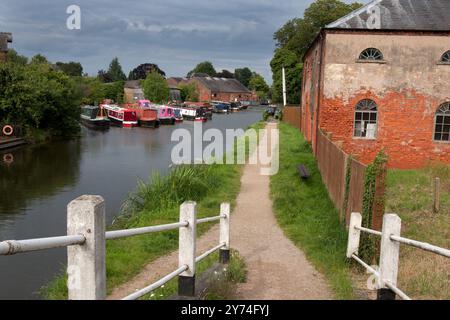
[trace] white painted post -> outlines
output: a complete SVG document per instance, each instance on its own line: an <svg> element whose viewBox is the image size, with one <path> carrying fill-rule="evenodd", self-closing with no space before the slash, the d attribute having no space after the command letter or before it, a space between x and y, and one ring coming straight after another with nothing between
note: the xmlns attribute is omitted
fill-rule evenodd
<svg viewBox="0 0 450 320"><path fill-rule="evenodd" d="M380 257L379 265L380 271L380 276L378 280L378 300L395 300L395 293L384 284L386 280L396 287L397 281L399 259L400 243L389 238L393 235L396 236L400 236L401 232L401 220L399 216L395 214L385 214L383 218L383 224L382 229Z"/></svg>
<svg viewBox="0 0 450 320"><path fill-rule="evenodd" d="M87 241L82 245L77 245L69 246L67 250L68 258L68 265L67 269L68 277L68 296L69 300L101 300L106 298L106 277L105 254L105 200L100 196L88 195L84 195L68 203L67 211L67 235L83 235Z"/></svg>
<svg viewBox="0 0 450 320"><path fill-rule="evenodd" d="M283 106L285 107L287 104L287 98L286 81L285 69L283 66L282 71L282 87L283 93Z"/></svg>
<svg viewBox="0 0 450 320"><path fill-rule="evenodd" d="M361 231L355 228L357 227L361 227L362 223L362 217L360 213L353 212L351 215L349 226L349 234L348 238L347 255L346 253L347 258L351 259L353 254L358 254L359 247L360 241L360 237Z"/></svg>
<svg viewBox="0 0 450 320"><path fill-rule="evenodd" d="M220 207L220 213L221 217L220 222L220 231L219 244L225 243L225 247L221 248L219 254L219 261L224 264L228 263L230 259L230 203L222 203Z"/></svg>
<svg viewBox="0 0 450 320"><path fill-rule="evenodd" d="M180 222L188 222L188 226L179 228L179 268L185 265L189 268L179 276L178 289L178 294L181 296L195 296L195 272L196 238L196 227L197 213L196 202L185 202L180 207Z"/></svg>

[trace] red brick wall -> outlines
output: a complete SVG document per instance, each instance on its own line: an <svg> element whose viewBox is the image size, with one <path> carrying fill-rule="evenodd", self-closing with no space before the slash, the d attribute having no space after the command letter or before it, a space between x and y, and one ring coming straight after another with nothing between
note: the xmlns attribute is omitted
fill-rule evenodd
<svg viewBox="0 0 450 320"><path fill-rule="evenodd" d="M342 141L344 152L357 156L360 161L366 164L372 162L377 153L382 149L389 155L388 167L406 169L426 166L431 161L450 163L450 143L435 142L433 137L435 112L426 112L430 105L438 106L443 102L431 97L409 90L405 90L401 92L386 92L384 96L378 96L371 92L362 91L346 101L339 99L331 99L321 98L320 126L324 131L332 133L333 141ZM362 99L371 99L378 104L378 126L376 140L370 140L353 137L355 105Z"/></svg>

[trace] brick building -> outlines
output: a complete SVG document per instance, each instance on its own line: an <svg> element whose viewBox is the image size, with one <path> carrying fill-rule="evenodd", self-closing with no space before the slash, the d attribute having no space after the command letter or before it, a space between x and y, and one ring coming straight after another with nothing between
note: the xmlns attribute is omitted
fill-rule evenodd
<svg viewBox="0 0 450 320"><path fill-rule="evenodd" d="M333 140L341 145L345 152L354 155L364 163L369 163L382 148L389 156L389 166L393 168L412 168L423 167L431 161L450 163L450 61L450 0L411 1L407 0L375 0L370 3L322 29L305 55L303 77L301 126L306 138L312 142L313 148L317 153L316 137L319 129L330 134Z"/></svg>
<svg viewBox="0 0 450 320"><path fill-rule="evenodd" d="M0 61L6 61L7 57L8 47L8 43L11 43L12 41L12 37L11 33L6 33L0 32Z"/></svg>
<svg viewBox="0 0 450 320"><path fill-rule="evenodd" d="M195 83L199 94L199 100L204 102L217 101L231 102L236 101L243 101L256 100L256 94L251 91L238 81L238 80L230 78L223 78L211 77L205 74L195 74L190 78L179 78L175 77L167 79L168 85L177 86L184 83Z"/></svg>

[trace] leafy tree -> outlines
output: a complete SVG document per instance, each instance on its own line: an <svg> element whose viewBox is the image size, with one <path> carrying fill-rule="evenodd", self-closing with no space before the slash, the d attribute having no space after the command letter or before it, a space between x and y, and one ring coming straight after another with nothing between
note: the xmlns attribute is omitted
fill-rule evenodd
<svg viewBox="0 0 450 320"><path fill-rule="evenodd" d="M146 79L147 75L153 71L155 71L165 77L166 76L165 72L161 70L158 66L158 65L150 63L146 63L140 65L134 69L129 73L128 80L141 80Z"/></svg>
<svg viewBox="0 0 450 320"><path fill-rule="evenodd" d="M74 80L63 73L54 70L39 57L35 59L33 63L26 65L8 63L0 65L0 107L0 118L7 122L18 123L22 125L26 134L38 130L47 132L54 136L70 137L79 131L78 121L80 112L79 106L81 99Z"/></svg>
<svg viewBox="0 0 450 320"><path fill-rule="evenodd" d="M199 100L199 95L196 84L194 83L191 83L187 84L183 84L179 85L179 87L181 91L181 97L182 101L198 102Z"/></svg>
<svg viewBox="0 0 450 320"><path fill-rule="evenodd" d="M14 64L26 65L28 63L28 59L26 56L20 55L13 49L9 49L8 52L7 61Z"/></svg>
<svg viewBox="0 0 450 320"><path fill-rule="evenodd" d="M267 98L269 91L269 87L266 82L264 78L260 75L254 72L249 82L249 84L248 88L252 90L257 92L258 98L263 99L267 99Z"/></svg>
<svg viewBox="0 0 450 320"><path fill-rule="evenodd" d="M206 74L213 77L216 76L216 71L212 63L208 61L207 61L199 63L193 70L191 70L187 75L187 77L191 77L193 74L197 73L201 73Z"/></svg>
<svg viewBox="0 0 450 320"><path fill-rule="evenodd" d="M125 81L127 78L122 69L117 57L115 57L111 62L109 66L108 71L105 72L104 70L99 70L98 75L98 77L102 82L107 83L119 81Z"/></svg>
<svg viewBox="0 0 450 320"><path fill-rule="evenodd" d="M216 74L216 77L223 78L228 78L230 79L235 77L233 73L227 70L222 70L222 72Z"/></svg>
<svg viewBox="0 0 450 320"><path fill-rule="evenodd" d="M36 54L38 55L33 56L30 62L32 64L49 64L49 63L46 57L40 54Z"/></svg>
<svg viewBox="0 0 450 320"><path fill-rule="evenodd" d="M248 87L249 85L250 80L253 74L251 70L247 67L244 68L236 69L235 70L235 78L239 81L245 86Z"/></svg>
<svg viewBox="0 0 450 320"><path fill-rule="evenodd" d="M76 76L81 77L83 73L83 68L80 62L70 62L66 63L62 62L56 62L56 67L60 70L66 74L70 76Z"/></svg>
<svg viewBox="0 0 450 320"><path fill-rule="evenodd" d="M297 55L293 52L287 49L278 48L275 52L275 55L271 62L271 67L273 71L273 82L272 99L276 102L283 102L282 93L282 68L285 67L286 76L286 80L287 102L290 103L296 104L300 103L302 75L303 64L299 62Z"/></svg>
<svg viewBox="0 0 450 320"><path fill-rule="evenodd" d="M299 59L302 59L304 54L313 41L320 29L330 23L335 21L362 6L362 4L356 2L351 4L348 4L339 0L316 0L305 10L303 18L295 18L289 21L274 34L274 39L278 48L285 48L290 50L297 54Z"/></svg>
<svg viewBox="0 0 450 320"><path fill-rule="evenodd" d="M162 103L168 101L170 91L166 81L164 77L157 72L153 71L153 72L149 73L146 79L142 81L141 85L143 89L146 98L153 102L158 103Z"/></svg>
<svg viewBox="0 0 450 320"><path fill-rule="evenodd" d="M103 98L106 99L111 99L118 103L123 103L124 90L124 86L125 82L123 81L115 81L117 82L107 83L103 84Z"/></svg>

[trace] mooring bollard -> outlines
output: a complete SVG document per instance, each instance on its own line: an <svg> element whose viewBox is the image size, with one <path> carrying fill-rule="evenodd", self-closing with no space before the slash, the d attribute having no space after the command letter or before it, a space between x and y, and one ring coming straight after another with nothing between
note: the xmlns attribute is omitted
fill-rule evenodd
<svg viewBox="0 0 450 320"><path fill-rule="evenodd" d="M378 300L395 300L396 294L390 289L386 285L385 281L388 281L392 286L397 286L397 280L399 260L400 243L396 241L391 240L391 236L400 236L401 232L401 220L399 216L395 214L385 214L383 218L383 224L382 229L380 257L379 266L380 270L379 273L377 297Z"/></svg>
<svg viewBox="0 0 450 320"><path fill-rule="evenodd" d="M348 259L352 258L353 254L358 255L359 246L360 242L360 237L361 231L355 228L360 227L361 227L362 223L362 217L360 213L353 212L351 215L349 226L349 232L347 249L347 253L346 255Z"/></svg>
<svg viewBox="0 0 450 320"><path fill-rule="evenodd" d="M225 247L221 248L219 252L219 262L223 264L229 263L230 257L230 203L222 203L220 207L220 213L221 217L220 220L220 231L219 244L225 244Z"/></svg>
<svg viewBox="0 0 450 320"><path fill-rule="evenodd" d="M197 206L196 202L185 202L180 207L180 222L187 222L188 226L179 228L179 267L186 265L189 268L178 277L178 295L183 296L195 296L195 276L196 234Z"/></svg>
<svg viewBox="0 0 450 320"><path fill-rule="evenodd" d="M69 300L102 300L106 298L106 277L105 254L105 200L100 196L84 195L70 202L67 208L67 235L83 235L87 241L82 245L75 245L67 247L68 263L67 271L68 275L68 296Z"/></svg>

